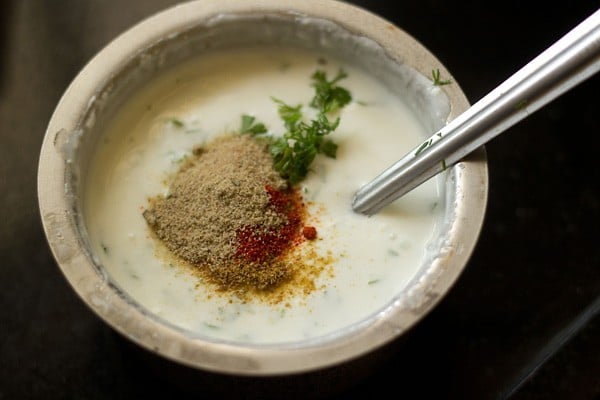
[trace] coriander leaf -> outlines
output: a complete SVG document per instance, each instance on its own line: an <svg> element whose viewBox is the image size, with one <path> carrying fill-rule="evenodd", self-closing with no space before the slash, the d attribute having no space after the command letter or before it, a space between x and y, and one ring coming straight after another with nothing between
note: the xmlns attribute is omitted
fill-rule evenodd
<svg viewBox="0 0 600 400"><path fill-rule="evenodd" d="M331 158L336 158L337 151L338 145L331 140L328 139L323 141L322 145L320 147L321 152L327 156Z"/></svg>
<svg viewBox="0 0 600 400"><path fill-rule="evenodd" d="M273 158L276 159L283 157L285 152L289 149L288 146L287 139L283 138L275 138L271 141L270 146L270 152Z"/></svg>
<svg viewBox="0 0 600 400"><path fill-rule="evenodd" d="M240 131L242 132L246 132L249 130L253 123L255 119L255 117L248 115L242 115L241 120L241 127Z"/></svg>
<svg viewBox="0 0 600 400"><path fill-rule="evenodd" d="M262 123L255 123L255 117L248 115L242 115L241 126L240 132L243 134L248 133L256 135L262 134L267 132L266 126Z"/></svg>
<svg viewBox="0 0 600 400"><path fill-rule="evenodd" d="M284 124L286 130L281 137L271 136L264 137L269 146L274 168L291 186L304 179L310 170L310 166L318 154L323 154L328 157L336 158L337 146L332 140L324 138L336 129L340 122L340 118L329 119L328 114L337 111L350 102L352 98L350 93L347 89L337 86L337 82L346 77L345 72L341 71L332 80L328 80L325 73L317 70L312 76L315 93L310 105L318 110L315 118L310 121L305 121L301 104L292 106L277 98L270 97L278 106L278 113ZM256 123L255 118L248 115L242 115L241 132L258 135L268 132L264 124Z"/></svg>
<svg viewBox="0 0 600 400"><path fill-rule="evenodd" d="M311 77L313 81L312 85L315 89L315 94L309 105L323 113L334 113L349 103L352 99L350 92L346 89L336 85L339 80L347 77L347 74L342 70L339 71L335 78L330 81L327 80L326 73L318 69Z"/></svg>
<svg viewBox="0 0 600 400"><path fill-rule="evenodd" d="M276 98L272 97L273 101L278 105L278 113L280 117L284 122L286 129L291 130L295 129L296 125L303 117L301 109L303 108L301 104L294 107L286 104L282 101Z"/></svg>
<svg viewBox="0 0 600 400"><path fill-rule="evenodd" d="M170 118L169 118L168 122L172 124L174 126L178 128L183 128L185 124L184 123L183 121L178 118L174 117Z"/></svg>
<svg viewBox="0 0 600 400"><path fill-rule="evenodd" d="M450 80L442 80L440 77L440 73L439 69L434 69L436 70L432 70L433 85L436 86L441 86L449 84L453 82Z"/></svg>
<svg viewBox="0 0 600 400"><path fill-rule="evenodd" d="M298 183L308 174L310 166L317 154L321 153L334 159L338 146L331 140L325 140L325 136L334 130L339 124L339 117L331 122L324 113L318 114L316 118L309 123L300 120L302 115L298 107L291 107L278 99L279 107L282 117L286 122L288 129L280 139L276 139L271 145L271 155L273 156L275 169L292 185ZM285 116L290 116L290 109L294 117L286 120Z"/></svg>

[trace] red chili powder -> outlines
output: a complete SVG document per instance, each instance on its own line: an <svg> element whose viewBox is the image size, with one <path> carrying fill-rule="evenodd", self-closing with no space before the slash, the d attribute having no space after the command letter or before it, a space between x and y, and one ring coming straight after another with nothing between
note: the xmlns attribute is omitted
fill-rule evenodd
<svg viewBox="0 0 600 400"><path fill-rule="evenodd" d="M287 222L277 228L273 228L266 230L258 226L246 226L236 232L237 244L236 256L252 262L262 262L273 259L281 255L294 246L302 242L305 238L303 234L302 226L305 215L305 210L301 195L297 189L290 189L283 191L279 191L268 185L264 186L270 198L269 203L278 213L285 215Z"/></svg>
<svg viewBox="0 0 600 400"><path fill-rule="evenodd" d="M305 226L303 229L302 233L305 239L306 238L308 240L313 240L316 238L317 234L316 228L312 226Z"/></svg>

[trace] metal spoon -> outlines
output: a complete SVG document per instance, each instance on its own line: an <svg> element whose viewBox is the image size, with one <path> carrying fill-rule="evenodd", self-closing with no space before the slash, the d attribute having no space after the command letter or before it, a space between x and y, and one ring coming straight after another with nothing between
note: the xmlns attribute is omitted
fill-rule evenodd
<svg viewBox="0 0 600 400"><path fill-rule="evenodd" d="M444 127L356 192L352 205L354 211L371 216L384 207L450 166L461 160L462 158L543 106L593 75L600 69L600 10L598 10L501 84Z"/></svg>

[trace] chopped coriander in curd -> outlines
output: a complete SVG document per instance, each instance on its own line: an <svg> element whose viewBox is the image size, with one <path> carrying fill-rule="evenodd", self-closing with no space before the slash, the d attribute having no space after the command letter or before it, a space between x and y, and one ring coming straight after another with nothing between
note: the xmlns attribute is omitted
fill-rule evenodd
<svg viewBox="0 0 600 400"><path fill-rule="evenodd" d="M111 279L136 302L159 318L199 336L245 343L276 343L302 340L328 334L350 325L382 309L403 289L425 261L428 244L442 218L444 196L437 178L425 183L374 216L368 217L354 213L350 205L355 191L421 142L428 133L401 97L362 70L343 62L306 51L266 47L231 51L216 51L160 75L132 97L110 122L93 158L86 182L84 214L91 245ZM155 236L143 214L155 196L171 197L169 184L174 174L194 156L197 149L223 135L240 131L240 118L248 130L275 135L287 131L274 100L293 106L303 104L308 114L314 93L310 78L318 69L332 77L344 70L343 86L353 95L339 112L339 125L328 136L337 146L334 158L318 155L310 166L307 176L296 185L306 208L306 233L311 238L296 249L295 256L302 257L307 275L266 295L246 296L220 289L167 250Z"/></svg>

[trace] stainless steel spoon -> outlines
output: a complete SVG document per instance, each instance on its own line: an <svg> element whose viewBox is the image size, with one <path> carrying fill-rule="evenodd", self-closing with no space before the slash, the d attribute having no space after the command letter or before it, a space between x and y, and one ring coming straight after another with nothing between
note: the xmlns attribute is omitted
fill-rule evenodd
<svg viewBox="0 0 600 400"><path fill-rule="evenodd" d="M371 216L384 207L450 166L458 162L465 156L559 96L593 75L600 69L600 10L598 10L468 109L356 192L352 205L354 211Z"/></svg>

